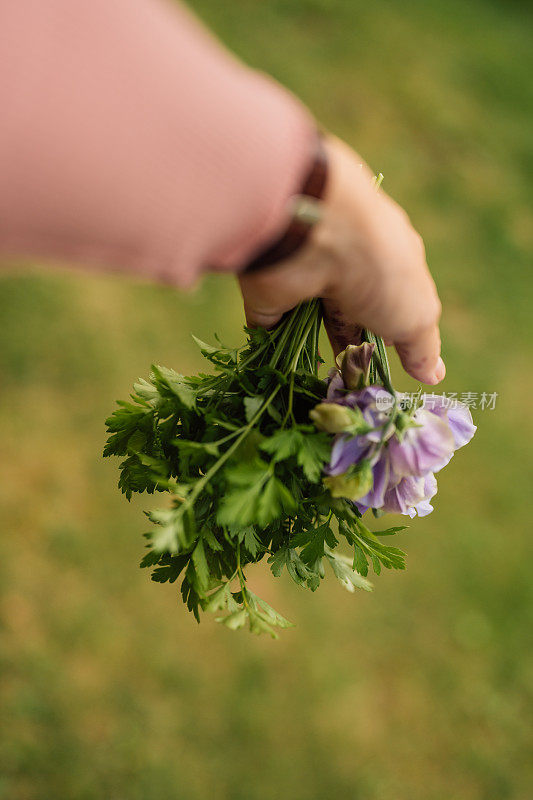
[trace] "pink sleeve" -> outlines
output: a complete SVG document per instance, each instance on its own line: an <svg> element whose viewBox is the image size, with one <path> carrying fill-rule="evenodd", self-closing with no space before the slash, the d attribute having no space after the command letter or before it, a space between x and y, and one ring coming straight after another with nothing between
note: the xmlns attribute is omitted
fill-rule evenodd
<svg viewBox="0 0 533 800"><path fill-rule="evenodd" d="M286 221L287 200L297 189L309 164L314 140L314 124L307 111L283 87L242 65L222 48L183 7L156 0L0 0L0 255L59 259L156 277L186 285L206 268L236 270L280 232Z"/></svg>

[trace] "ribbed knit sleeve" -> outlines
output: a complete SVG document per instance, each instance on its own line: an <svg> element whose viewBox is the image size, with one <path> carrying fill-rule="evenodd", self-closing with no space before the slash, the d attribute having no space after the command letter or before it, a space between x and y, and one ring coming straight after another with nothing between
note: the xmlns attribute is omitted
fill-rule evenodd
<svg viewBox="0 0 533 800"><path fill-rule="evenodd" d="M308 111L280 85L239 63L182 6L157 0L7 0L0 4L0 256L33 256L132 272L186 285L207 268L237 270L285 227L287 199L297 190L310 161L315 129Z"/></svg>

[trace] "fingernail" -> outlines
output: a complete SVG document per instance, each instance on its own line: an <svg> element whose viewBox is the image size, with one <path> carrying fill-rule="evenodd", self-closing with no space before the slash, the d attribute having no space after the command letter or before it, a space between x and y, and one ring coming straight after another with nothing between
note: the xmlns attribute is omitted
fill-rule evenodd
<svg viewBox="0 0 533 800"><path fill-rule="evenodd" d="M446 372L446 368L444 363L441 357L439 357L437 365L433 377L434 378L433 383L438 383L444 379Z"/></svg>

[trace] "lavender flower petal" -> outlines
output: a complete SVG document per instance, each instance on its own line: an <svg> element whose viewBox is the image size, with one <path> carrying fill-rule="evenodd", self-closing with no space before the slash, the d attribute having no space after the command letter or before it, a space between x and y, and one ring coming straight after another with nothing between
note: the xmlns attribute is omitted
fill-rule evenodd
<svg viewBox="0 0 533 800"><path fill-rule="evenodd" d="M431 473L424 477L403 477L400 482L387 490L382 510L392 513L399 513L413 517L418 513L420 517L429 514L433 509L429 502L436 493L437 487L435 476Z"/></svg>
<svg viewBox="0 0 533 800"><path fill-rule="evenodd" d="M361 459L365 457L369 450L369 445L364 436L351 437L343 435L338 435L335 438L331 453L331 457L330 462L325 471L329 475L338 475L344 473L354 464L358 463Z"/></svg>
<svg viewBox="0 0 533 800"><path fill-rule="evenodd" d="M395 436L391 439L388 447L393 471L399 476L423 476L430 472L436 472L448 463L454 452L454 439L450 428L445 421L429 411L421 408L414 415L413 420L419 427L411 427L406 429L400 442Z"/></svg>
<svg viewBox="0 0 533 800"><path fill-rule="evenodd" d="M425 477L424 490L425 498L415 506L418 516L422 517L427 515L433 511L433 507L430 503L430 500L434 497L437 492L437 482L435 476L431 473Z"/></svg>
<svg viewBox="0 0 533 800"><path fill-rule="evenodd" d="M383 510L390 513L396 513L407 514L408 510L424 499L424 479L421 477L408 476L402 478L397 484L387 489L382 507Z"/></svg>
<svg viewBox="0 0 533 800"><path fill-rule="evenodd" d="M329 371L329 380L326 398L328 402L334 402L343 403L347 393L340 371L334 368Z"/></svg>
<svg viewBox="0 0 533 800"><path fill-rule="evenodd" d="M477 428L473 422L470 410L465 404L458 401L453 401L453 405L450 399L440 395L428 395L424 397L424 407L448 423L454 438L455 450L467 444L472 438Z"/></svg>
<svg viewBox="0 0 533 800"><path fill-rule="evenodd" d="M391 468L390 467L390 461L386 453L383 453L373 466L373 487L367 494L358 501L358 505L375 508L380 508L384 505L385 494L389 484Z"/></svg>

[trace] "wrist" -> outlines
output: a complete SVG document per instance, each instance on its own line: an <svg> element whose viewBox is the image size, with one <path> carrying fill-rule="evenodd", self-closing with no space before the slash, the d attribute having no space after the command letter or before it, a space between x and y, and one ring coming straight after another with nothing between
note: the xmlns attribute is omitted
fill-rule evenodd
<svg viewBox="0 0 533 800"><path fill-rule="evenodd" d="M276 264L293 256L303 247L308 240L312 230L321 217L321 201L325 194L328 178L328 159L321 135L317 133L315 150L312 157L310 166L305 175L300 191L290 199L290 220L282 234L259 253L253 257L243 271L248 274Z"/></svg>

